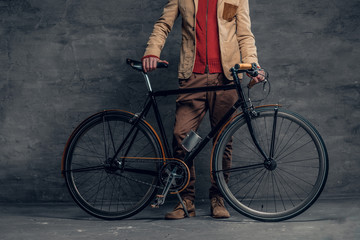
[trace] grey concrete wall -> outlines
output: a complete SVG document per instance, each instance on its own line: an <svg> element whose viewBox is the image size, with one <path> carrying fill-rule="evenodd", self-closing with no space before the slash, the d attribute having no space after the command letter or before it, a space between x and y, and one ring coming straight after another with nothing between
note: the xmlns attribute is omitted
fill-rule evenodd
<svg viewBox="0 0 360 240"><path fill-rule="evenodd" d="M78 123L90 114L108 108L123 108L133 111L138 111L146 91L141 75L132 71L124 62L127 57L140 59L153 24L157 20L166 1L134 0L2 0L0 6L0 201L66 201L70 199L60 172L61 155L68 136ZM257 42L260 64L270 71L273 93L264 103L279 103L307 117L320 131L327 145L331 162L329 179L323 196L360 196L360 147L360 105L359 99L360 83L358 65L360 61L360 1L356 0L271 0L250 0L253 29ZM162 56L171 63L170 69L152 73L151 77L159 79L153 84L155 89L177 87L176 71L179 54L180 34L180 19L170 35ZM204 153L196 161L198 172L198 198L207 198L209 153ZM173 124L174 97L160 101L169 135ZM200 132L204 132L209 125L206 121Z"/></svg>

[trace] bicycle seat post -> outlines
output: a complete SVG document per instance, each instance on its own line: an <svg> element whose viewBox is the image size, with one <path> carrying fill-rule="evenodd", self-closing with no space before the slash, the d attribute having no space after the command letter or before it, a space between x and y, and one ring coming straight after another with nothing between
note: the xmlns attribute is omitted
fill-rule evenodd
<svg viewBox="0 0 360 240"><path fill-rule="evenodd" d="M152 89L150 81L147 73L142 72L143 76L145 80L146 85L149 92L152 92Z"/></svg>

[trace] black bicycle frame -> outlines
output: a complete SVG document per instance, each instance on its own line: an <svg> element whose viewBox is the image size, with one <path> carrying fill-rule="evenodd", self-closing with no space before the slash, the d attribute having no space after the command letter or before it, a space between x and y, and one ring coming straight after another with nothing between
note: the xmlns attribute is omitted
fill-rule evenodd
<svg viewBox="0 0 360 240"><path fill-rule="evenodd" d="M156 100L156 97L163 96L176 95L188 93L206 92L211 91L229 90L236 89L238 94L239 99L235 103L212 130L201 141L189 154L187 154L184 160L187 164L191 164L193 160L197 155L216 134L231 117L240 106L242 110L249 129L250 134L254 143L265 160L269 159L269 158L260 146L255 136L251 122L251 116L248 104L245 99L239 79L237 75L240 71L233 69L234 82L235 83L221 86L216 86L192 88L170 90L154 91L152 89L147 74L143 73L148 89L148 96L141 112L135 115L133 126L116 152L112 160L115 160L125 143L131 135L136 126L140 120L146 117L151 107L153 108L157 123L159 129L165 152L167 158L173 158L163 124ZM125 161L125 156L122 160ZM135 139L136 134L134 134Z"/></svg>

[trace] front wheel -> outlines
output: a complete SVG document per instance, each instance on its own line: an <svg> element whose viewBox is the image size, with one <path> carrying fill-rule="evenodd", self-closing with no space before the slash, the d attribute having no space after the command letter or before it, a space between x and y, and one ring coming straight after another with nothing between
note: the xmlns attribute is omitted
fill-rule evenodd
<svg viewBox="0 0 360 240"><path fill-rule="evenodd" d="M237 117L227 126L218 139L214 152L213 173L220 191L231 206L239 212L251 218L262 221L280 221L294 217L306 210L314 203L324 188L328 172L328 156L323 140L314 127L302 117L294 113L281 109L275 114L274 108L259 108L257 117L252 118L251 122L253 126L255 136L268 158L264 159L255 145L249 132L245 118L241 114ZM232 162L230 169L223 167L222 161L224 154L229 154L229 145Z"/></svg>

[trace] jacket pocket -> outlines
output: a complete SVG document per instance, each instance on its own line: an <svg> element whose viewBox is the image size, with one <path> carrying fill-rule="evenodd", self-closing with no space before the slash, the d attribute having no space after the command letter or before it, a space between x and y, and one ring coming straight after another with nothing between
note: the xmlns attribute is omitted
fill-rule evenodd
<svg viewBox="0 0 360 240"><path fill-rule="evenodd" d="M232 21L236 14L236 13L238 6L231 4L225 2L224 4L223 15L223 19L224 19L230 22L231 21Z"/></svg>

